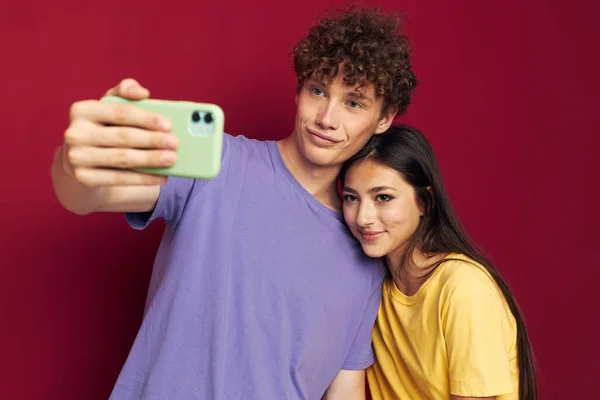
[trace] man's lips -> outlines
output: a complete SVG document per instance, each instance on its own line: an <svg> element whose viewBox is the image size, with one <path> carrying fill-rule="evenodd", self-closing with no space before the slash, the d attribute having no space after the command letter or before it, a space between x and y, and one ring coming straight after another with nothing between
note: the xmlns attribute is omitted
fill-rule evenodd
<svg viewBox="0 0 600 400"><path fill-rule="evenodd" d="M315 131L308 129L309 134L310 134L317 137L332 143L339 143L340 141L335 139L331 137Z"/></svg>

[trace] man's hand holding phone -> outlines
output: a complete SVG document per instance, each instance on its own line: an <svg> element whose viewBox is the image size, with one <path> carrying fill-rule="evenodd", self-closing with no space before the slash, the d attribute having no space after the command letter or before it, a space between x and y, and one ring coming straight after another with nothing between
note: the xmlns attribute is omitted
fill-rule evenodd
<svg viewBox="0 0 600 400"><path fill-rule="evenodd" d="M70 124L65 133L63 146L59 151L65 173L71 175L82 184L91 188L109 186L155 185L165 183L167 177L131 171L131 168L168 167L174 165L176 157L175 150L178 145L178 137L170 133L172 124L167 118L128 104L116 104L104 103L97 100L85 100L73 103L70 113ZM141 100L149 97L149 91L132 79L125 79L118 85L108 91L106 95L117 96L130 100Z"/></svg>

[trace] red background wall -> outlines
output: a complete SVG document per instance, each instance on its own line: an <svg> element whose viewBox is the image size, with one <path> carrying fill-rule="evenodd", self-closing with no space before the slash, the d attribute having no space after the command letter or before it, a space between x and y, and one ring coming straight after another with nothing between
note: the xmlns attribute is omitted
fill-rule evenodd
<svg viewBox="0 0 600 400"><path fill-rule="evenodd" d="M259 138L280 138L292 132L295 80L288 54L323 7L344 2L328 0L242 2L238 1L209 2L175 1L156 3L141 0L90 2L59 0L52 2L13 2L2 5L0 70L3 150L0 160L2 173L0 252L0 399L102 399L108 396L139 326L151 266L162 228L159 224L144 232L129 230L122 215L103 214L79 217L62 210L52 192L49 171L52 155L67 125L69 104L78 99L97 97L123 77L134 76L150 88L154 97L215 102L225 108L227 132ZM506 0L501 2L389 0L379 4L407 10L407 29L413 41L415 70L421 82L405 120L418 126L432 139L452 200L473 236L489 251L509 281L524 310L539 363L542 399L588 399L595 393L599 369L597 290L600 262L595 250L599 236L597 159L600 91L597 18L600 8L595 1Z"/></svg>

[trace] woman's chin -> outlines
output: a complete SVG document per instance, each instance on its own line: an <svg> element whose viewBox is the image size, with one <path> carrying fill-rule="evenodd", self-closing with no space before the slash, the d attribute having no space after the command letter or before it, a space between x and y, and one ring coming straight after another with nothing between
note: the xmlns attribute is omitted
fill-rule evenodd
<svg viewBox="0 0 600 400"><path fill-rule="evenodd" d="M377 258L384 257L386 254L385 249L373 247L374 246L363 245L363 250L366 255L373 258Z"/></svg>

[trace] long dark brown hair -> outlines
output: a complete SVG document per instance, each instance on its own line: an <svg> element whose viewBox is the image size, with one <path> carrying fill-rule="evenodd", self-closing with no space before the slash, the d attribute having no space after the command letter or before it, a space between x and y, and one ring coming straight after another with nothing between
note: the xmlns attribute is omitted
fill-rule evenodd
<svg viewBox="0 0 600 400"><path fill-rule="evenodd" d="M356 162L368 159L396 170L414 189L418 201L425 211L416 231L404 251L398 271L403 267L417 248L427 256L452 253L463 254L484 267L494 280L505 298L516 321L517 333L517 351L519 371L519 400L537 400L537 389L533 355L527 331L522 313L509 287L498 271L476 246L462 226L452 206L443 184L437 163L432 149L427 139L416 129L407 125L392 125L385 133L373 136L361 151L343 165L340 176L343 185L346 170ZM434 269L448 258L434 265Z"/></svg>

